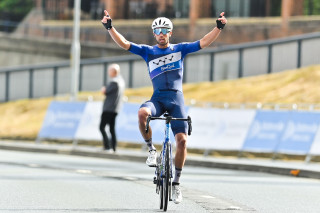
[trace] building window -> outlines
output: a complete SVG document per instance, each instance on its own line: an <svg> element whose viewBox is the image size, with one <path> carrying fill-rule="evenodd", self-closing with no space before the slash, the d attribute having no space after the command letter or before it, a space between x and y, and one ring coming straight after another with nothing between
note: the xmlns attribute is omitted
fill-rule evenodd
<svg viewBox="0 0 320 213"><path fill-rule="evenodd" d="M189 17L189 1L181 0L175 0L174 2L174 6L173 6L176 19L177 18L185 18Z"/></svg>

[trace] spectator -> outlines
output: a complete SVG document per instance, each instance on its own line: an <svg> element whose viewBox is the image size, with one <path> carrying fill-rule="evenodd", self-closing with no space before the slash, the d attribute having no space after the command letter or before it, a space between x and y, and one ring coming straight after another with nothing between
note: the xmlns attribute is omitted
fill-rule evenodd
<svg viewBox="0 0 320 213"><path fill-rule="evenodd" d="M101 91L106 97L104 101L100 124L100 130L103 137L103 150L110 150L111 147L115 153L117 145L117 140L115 130L115 124L116 118L118 114L122 104L123 95L125 88L125 83L120 73L120 66L117 64L113 64L108 67L108 74L111 79L110 83L108 85L101 87ZM105 128L108 123L111 136L111 144L110 144L108 136L106 132Z"/></svg>

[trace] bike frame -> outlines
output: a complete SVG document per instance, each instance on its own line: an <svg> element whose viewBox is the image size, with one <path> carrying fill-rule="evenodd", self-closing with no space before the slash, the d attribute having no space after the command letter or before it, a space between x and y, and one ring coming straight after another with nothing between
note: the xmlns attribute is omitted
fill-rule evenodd
<svg viewBox="0 0 320 213"><path fill-rule="evenodd" d="M171 179L173 176L172 167L173 163L172 154L172 145L170 141L170 130L171 126L170 122L170 118L166 120L165 135L164 141L162 146L161 157L161 161L162 167L161 165L160 173L161 177L163 177L165 176L165 172L169 172L169 178L170 176L169 185L169 200L171 200L171 183L172 185ZM170 169L169 171L165 171L166 155L167 145L169 148L169 153Z"/></svg>
<svg viewBox="0 0 320 213"><path fill-rule="evenodd" d="M172 153L171 149L172 145L171 147L170 136L170 131L169 131L171 127L171 125L169 121L168 123L166 123L165 133L165 137L162 148L162 159L165 159L166 149L167 146L169 146L169 152L170 164L170 168L173 168L172 167ZM172 169L171 169L170 173L170 177L172 178ZM162 168L164 168L163 166ZM164 164L163 165L164 167Z"/></svg>
<svg viewBox="0 0 320 213"><path fill-rule="evenodd" d="M164 117L152 117L150 114L147 119L146 128L145 130L147 134L149 130L149 124L151 120L166 120L165 132L165 136L160 156L157 160L157 164L155 172L156 176L153 183L157 184L156 192L160 195L160 209L167 210L167 206L168 202L172 200L172 196L171 192L172 184L171 180L173 176L172 167L173 163L172 154L172 146L170 140L170 130L171 124L169 123L173 120L186 121L188 122L188 135L191 135L192 128L190 115L188 118L174 118L165 112ZM165 199L163 191L165 187ZM168 170L170 171L166 171L166 167ZM169 152L167 156L167 151Z"/></svg>

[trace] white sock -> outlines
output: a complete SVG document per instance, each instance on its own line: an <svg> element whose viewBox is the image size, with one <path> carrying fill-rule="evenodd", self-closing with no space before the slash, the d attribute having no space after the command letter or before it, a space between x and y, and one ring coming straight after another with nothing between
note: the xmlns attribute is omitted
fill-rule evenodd
<svg viewBox="0 0 320 213"><path fill-rule="evenodd" d="M179 168L175 167L175 176L173 182L174 183L180 183L180 178L182 170L182 168Z"/></svg>
<svg viewBox="0 0 320 213"><path fill-rule="evenodd" d="M149 139L144 141L146 142L150 152L152 150L156 150L156 149L153 144L152 142L152 138Z"/></svg>

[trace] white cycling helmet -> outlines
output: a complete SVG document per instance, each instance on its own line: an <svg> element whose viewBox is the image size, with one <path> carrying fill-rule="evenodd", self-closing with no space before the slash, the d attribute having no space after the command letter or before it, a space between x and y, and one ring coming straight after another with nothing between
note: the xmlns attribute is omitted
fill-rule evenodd
<svg viewBox="0 0 320 213"><path fill-rule="evenodd" d="M159 28L167 28L171 30L173 29L173 25L171 21L167 18L163 17L159 17L157 18L156 18L153 22L151 26L152 29Z"/></svg>

